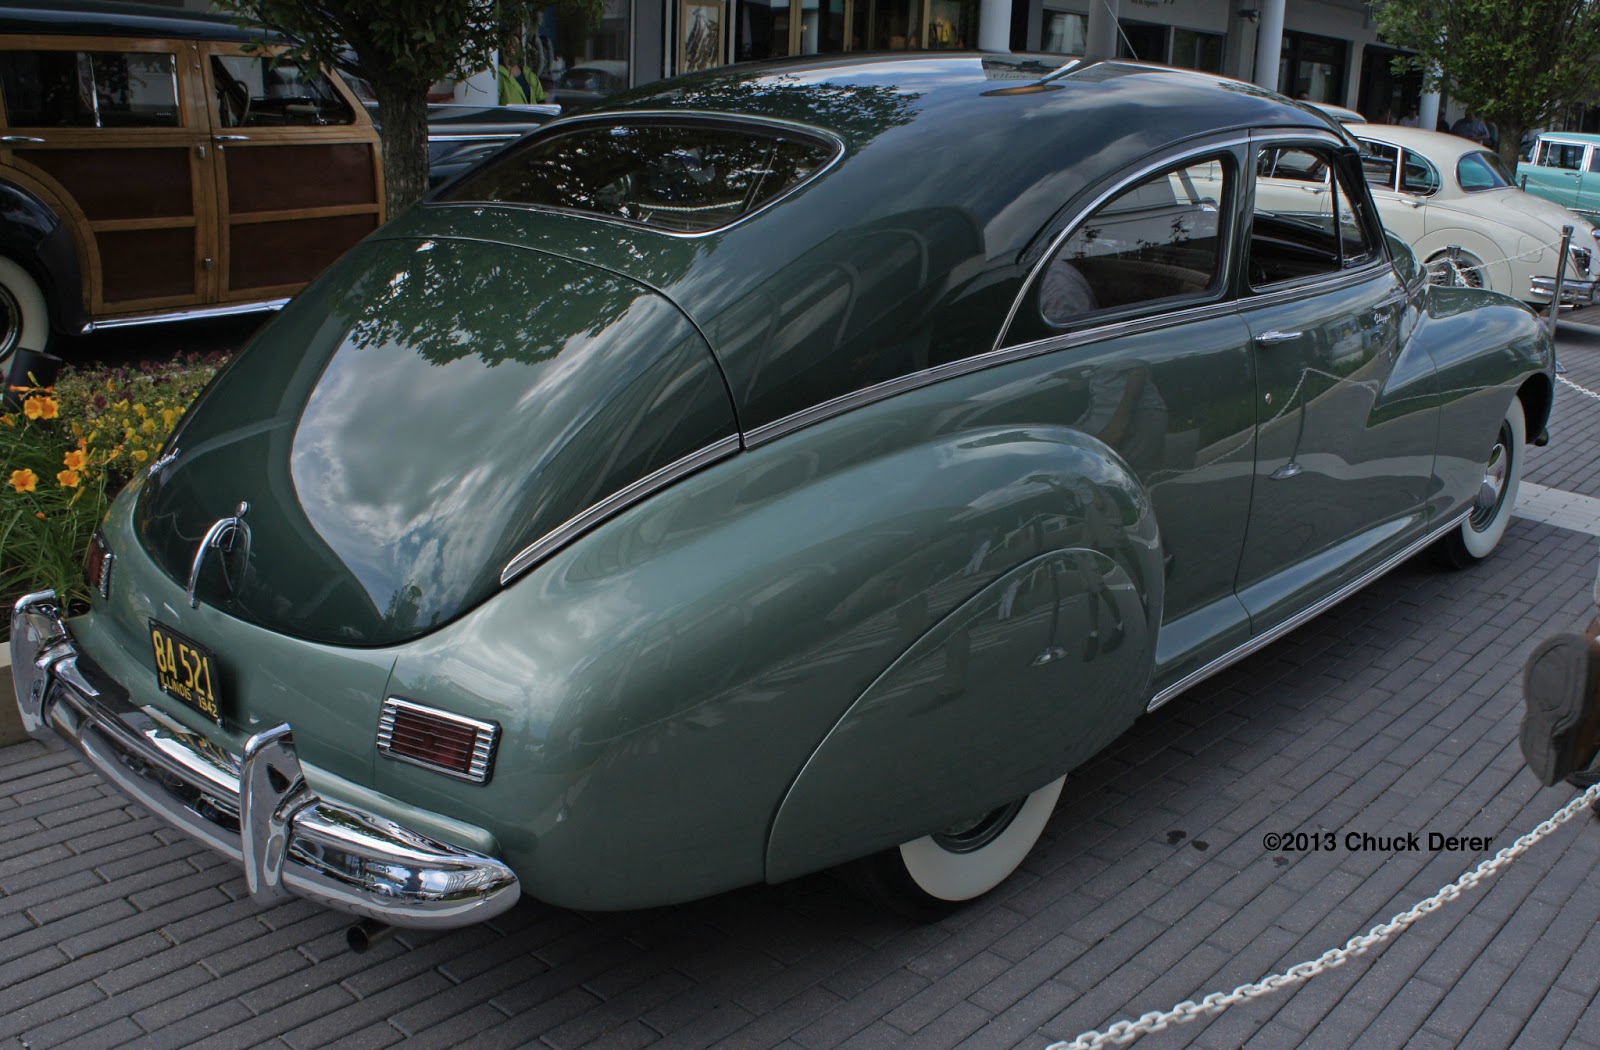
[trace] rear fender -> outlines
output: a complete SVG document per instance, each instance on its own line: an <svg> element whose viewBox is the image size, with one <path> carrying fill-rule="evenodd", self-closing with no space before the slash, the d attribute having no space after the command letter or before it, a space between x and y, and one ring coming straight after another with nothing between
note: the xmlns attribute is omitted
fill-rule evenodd
<svg viewBox="0 0 1600 1050"><path fill-rule="evenodd" d="M778 812L768 850L767 879L775 882L892 846L1023 796L1081 763L1127 728L1142 710L1154 657L1154 640L1132 579L1118 562L1096 551L1078 548L1044 554L1009 571L957 608L897 659L847 712L811 757Z"/></svg>

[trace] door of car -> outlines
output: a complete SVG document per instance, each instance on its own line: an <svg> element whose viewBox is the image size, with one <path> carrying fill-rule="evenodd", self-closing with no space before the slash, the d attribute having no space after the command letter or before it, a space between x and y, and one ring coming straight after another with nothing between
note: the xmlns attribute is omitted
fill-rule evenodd
<svg viewBox="0 0 1600 1050"><path fill-rule="evenodd" d="M209 130L201 97L198 45L184 41L62 36L9 38L0 53L0 90L4 95L5 128L0 133L0 163L7 175L48 200L72 228L80 254L84 304L91 316L189 307L206 299L208 248L213 238L211 187L206 156Z"/></svg>
<svg viewBox="0 0 1600 1050"><path fill-rule="evenodd" d="M1262 154L1291 150L1315 154L1332 173L1329 216L1291 215L1255 204L1246 251L1245 293L1239 308L1252 336L1256 390L1257 447L1247 536L1238 574L1238 592L1258 632L1341 587L1406 538L1422 502L1436 444L1432 366L1404 355L1399 333L1406 292L1388 259L1354 156L1332 142L1262 142Z"/></svg>
<svg viewBox="0 0 1600 1050"><path fill-rule="evenodd" d="M1425 189L1425 181L1418 178L1420 158L1391 144L1374 140L1360 139L1359 144L1363 174L1370 193L1379 210L1384 227L1410 245L1419 242L1425 231L1423 208L1427 196L1437 189L1437 182Z"/></svg>
<svg viewBox="0 0 1600 1050"><path fill-rule="evenodd" d="M1054 239L1006 332L1005 345L1045 348L1060 365L1050 417L1092 439L1133 472L1150 496L1161 535L1165 585L1153 689L1161 689L1249 638L1249 621L1233 590L1245 534L1254 454L1253 357L1248 332L1229 299L1230 260L1235 253L1245 148L1234 144L1188 154L1126 180Z"/></svg>
<svg viewBox="0 0 1600 1050"><path fill-rule="evenodd" d="M1578 202L1586 165L1588 147L1584 143L1569 142L1548 138L1541 138L1536 149L1533 163L1523 168L1527 175L1527 190L1568 207L1575 206Z"/></svg>
<svg viewBox="0 0 1600 1050"><path fill-rule="evenodd" d="M220 303L290 296L383 221L383 192L378 138L363 107L340 80L258 50L248 53L244 44L208 43L204 48L203 80L214 152L212 174L217 205L216 297Z"/></svg>

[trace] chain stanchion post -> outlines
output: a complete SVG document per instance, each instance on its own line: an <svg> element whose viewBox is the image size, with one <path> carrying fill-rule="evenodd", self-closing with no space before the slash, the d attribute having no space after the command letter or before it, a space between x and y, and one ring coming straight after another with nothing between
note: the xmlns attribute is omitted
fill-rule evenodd
<svg viewBox="0 0 1600 1050"><path fill-rule="evenodd" d="M1466 282L1462 278L1459 260L1461 248L1452 244L1447 250L1451 277L1450 283L1452 287L1464 286Z"/></svg>
<svg viewBox="0 0 1600 1050"><path fill-rule="evenodd" d="M1560 305L1565 273L1574 227L1570 224L1562 226L1562 233L1551 300L1548 311L1547 328L1553 339L1555 334Z"/></svg>

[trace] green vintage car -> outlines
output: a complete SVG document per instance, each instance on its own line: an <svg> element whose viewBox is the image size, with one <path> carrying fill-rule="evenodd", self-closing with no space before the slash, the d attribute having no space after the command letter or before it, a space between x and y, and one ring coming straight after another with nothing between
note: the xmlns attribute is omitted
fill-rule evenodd
<svg viewBox="0 0 1600 1050"><path fill-rule="evenodd" d="M854 861L868 886L907 908L938 908L991 890L1027 855L1071 771L1149 711L1434 543L1457 564L1487 557L1507 526L1527 441L1542 439L1552 400L1552 343L1527 307L1489 292L1428 286L1410 253L1382 236L1352 140L1327 118L1240 82L1136 64L969 54L817 59L727 69L636 90L597 112L549 123L376 232L291 303L199 399L160 459L116 501L89 561L98 598L80 614L42 593L19 603L11 645L26 723L61 735L129 796L240 862L259 900L295 893L373 920L441 928L490 918L524 895L583 910L657 906ZM1266 211L1251 192L1261 156L1289 151L1335 172L1323 199Z"/></svg>

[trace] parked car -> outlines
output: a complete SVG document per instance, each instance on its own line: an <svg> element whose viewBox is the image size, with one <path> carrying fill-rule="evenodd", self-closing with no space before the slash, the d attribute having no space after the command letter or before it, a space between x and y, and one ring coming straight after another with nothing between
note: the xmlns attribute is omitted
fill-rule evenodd
<svg viewBox="0 0 1600 1050"><path fill-rule="evenodd" d="M7 220L0 228L0 363L20 347L44 352L55 334L277 307L384 219L377 133L340 80L274 60L275 50L222 17L82 0L69 3L0 3L0 201Z"/></svg>
<svg viewBox="0 0 1600 1050"><path fill-rule="evenodd" d="M1528 192L1576 212L1592 225L1600 221L1600 147L1600 135L1566 132L1545 132L1538 135L1516 169L1517 183Z"/></svg>
<svg viewBox="0 0 1600 1050"><path fill-rule="evenodd" d="M436 186L461 173L529 131L542 125L561 113L560 106L544 104L527 106L478 106L458 104L438 104L428 106L428 136L430 167L430 184Z"/></svg>
<svg viewBox="0 0 1600 1050"><path fill-rule="evenodd" d="M1385 228L1410 245L1434 282L1488 288L1535 304L1548 304L1553 287L1563 225L1575 226L1563 283L1563 304L1586 305L1594 300L1600 276L1599 247L1589 226L1568 210L1517 190L1499 157L1478 144L1453 135L1398 126L1368 125L1348 128L1360 145L1363 170ZM1294 153L1282 157L1277 177L1263 180L1259 191L1304 201L1307 189L1325 203L1326 172L1288 170Z"/></svg>
<svg viewBox="0 0 1600 1050"><path fill-rule="evenodd" d="M1321 111L1341 124L1367 124L1367 119L1363 114L1345 107L1329 103L1317 102L1306 103Z"/></svg>
<svg viewBox="0 0 1600 1050"><path fill-rule="evenodd" d="M551 92L551 100L569 109L594 107L628 86L628 63L620 60L596 60L573 65L561 74Z"/></svg>
<svg viewBox="0 0 1600 1050"><path fill-rule="evenodd" d="M13 665L25 725L60 734L130 797L241 863L258 900L292 894L400 925L453 926L493 916L522 894L584 910L655 906L854 861L876 892L914 911L974 898L1005 880L1041 833L1068 773L1153 709L1433 544L1457 564L1489 557L1508 525L1528 440L1542 441L1554 391L1552 341L1526 306L1471 288L1430 287L1407 249L1383 236L1353 143L1327 119L1252 87L1193 72L1046 57L917 54L735 66L634 91L601 112L552 121L383 227L292 302L209 387L151 468L115 501L89 558L94 604L76 612L45 592L22 599L13 617ZM1332 211L1252 208L1259 158L1292 147L1331 169Z"/></svg>

